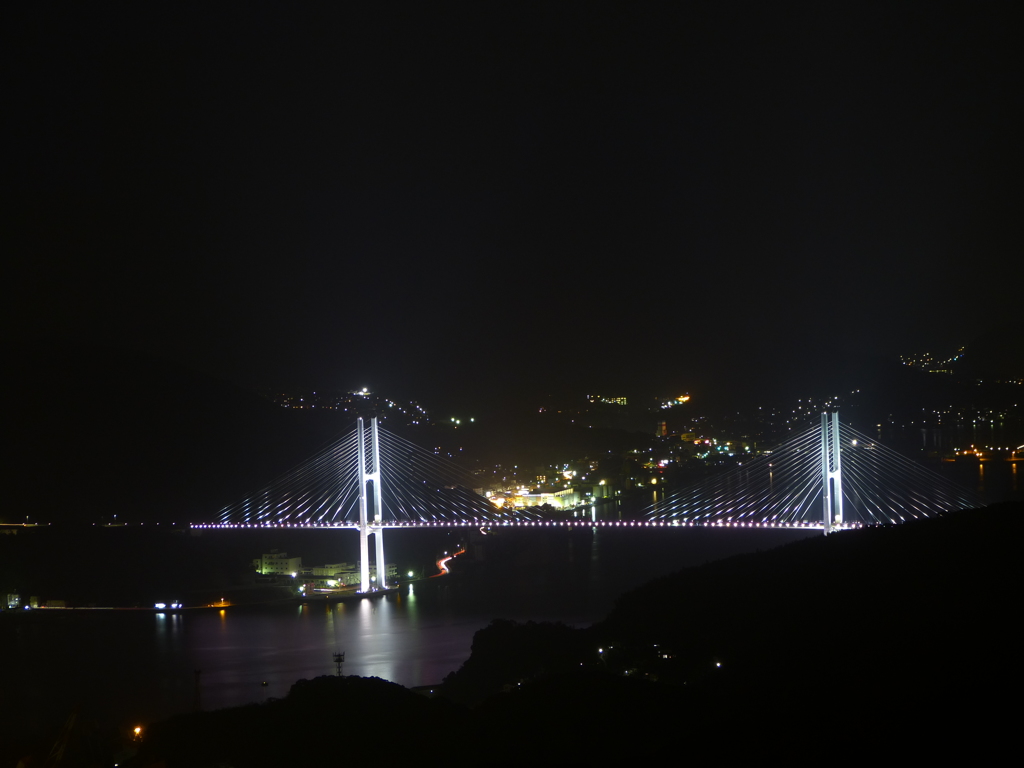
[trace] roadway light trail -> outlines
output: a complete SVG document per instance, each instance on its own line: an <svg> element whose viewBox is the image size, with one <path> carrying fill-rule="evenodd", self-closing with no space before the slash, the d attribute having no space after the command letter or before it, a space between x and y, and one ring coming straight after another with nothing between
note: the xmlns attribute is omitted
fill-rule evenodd
<svg viewBox="0 0 1024 768"><path fill-rule="evenodd" d="M440 572L432 575L431 578L439 577L448 574L449 570L447 566L448 562L456 557L465 553L465 549L463 548L453 553L452 555L444 557L436 561L436 565Z"/></svg>

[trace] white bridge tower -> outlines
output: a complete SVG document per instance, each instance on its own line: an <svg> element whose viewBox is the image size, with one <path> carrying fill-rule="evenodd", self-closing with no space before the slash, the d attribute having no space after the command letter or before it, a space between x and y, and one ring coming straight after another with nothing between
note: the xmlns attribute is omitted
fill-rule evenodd
<svg viewBox="0 0 1024 768"><path fill-rule="evenodd" d="M843 523L843 501L839 420L838 412L826 413L822 412L821 441L823 493L823 516L824 532L826 536L836 527L841 527Z"/></svg>
<svg viewBox="0 0 1024 768"><path fill-rule="evenodd" d="M384 554L383 541L382 499L379 440L378 435L377 416L372 416L368 436L364 426L364 419L359 417L357 423L357 454L359 493L360 573L361 581L360 591L366 593L370 591L369 553L368 538L372 534L375 540L376 585L381 589L385 588L387 571ZM373 507L373 522L369 522L368 499L368 483L372 483ZM370 444L369 457L370 467L367 471L367 436Z"/></svg>

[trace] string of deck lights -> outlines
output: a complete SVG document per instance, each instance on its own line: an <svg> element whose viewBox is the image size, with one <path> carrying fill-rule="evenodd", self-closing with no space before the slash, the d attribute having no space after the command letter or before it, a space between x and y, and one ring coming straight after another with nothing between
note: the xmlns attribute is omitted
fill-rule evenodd
<svg viewBox="0 0 1024 768"><path fill-rule="evenodd" d="M797 521L785 523L746 521L727 522L723 521L659 521L643 520L621 521L553 520L514 520L492 521L483 519L473 520L461 520L412 521L384 523L381 527L388 529L419 528L569 528L651 529L656 528L736 528L820 530L823 526L821 522L807 521ZM319 524L313 523L294 524L282 523L209 523L205 524L192 524L191 528L202 529L328 529L333 530L358 529L358 524L352 523ZM866 524L855 522L836 526L842 529L863 528Z"/></svg>

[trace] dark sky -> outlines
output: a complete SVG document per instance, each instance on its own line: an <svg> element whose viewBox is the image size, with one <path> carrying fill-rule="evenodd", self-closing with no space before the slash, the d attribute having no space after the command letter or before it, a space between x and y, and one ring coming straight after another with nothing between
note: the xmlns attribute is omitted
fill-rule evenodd
<svg viewBox="0 0 1024 768"><path fill-rule="evenodd" d="M494 398L548 389L666 391L744 381L786 382L861 356L950 347L1020 312L1021 151L1019 25L1006 4L882 3L585 3L335 4L154 2L63 6L35 3L3 11L4 163L7 339L20 343L58 336L141 349L252 385L386 388L409 397Z"/></svg>

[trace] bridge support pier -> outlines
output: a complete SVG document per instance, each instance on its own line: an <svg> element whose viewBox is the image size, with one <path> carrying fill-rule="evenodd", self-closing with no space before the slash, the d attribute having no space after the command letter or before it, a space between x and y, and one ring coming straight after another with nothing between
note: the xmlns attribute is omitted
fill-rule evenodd
<svg viewBox="0 0 1024 768"><path fill-rule="evenodd" d="M821 445L822 457L823 500L823 516L824 532L827 536L834 528L843 524L843 502L839 420L838 412L822 413Z"/></svg>
<svg viewBox="0 0 1024 768"><path fill-rule="evenodd" d="M376 584L381 588L385 588L387 571L384 555L383 540L381 484L380 473L380 456L377 417L373 415L369 430L370 454L369 459L370 467L367 471L367 452L366 447L367 437L362 416L357 419L357 455L359 491L360 574L361 580L361 592L369 592L371 588L369 568L369 534L375 537L375 546ZM369 511L368 484L372 484L373 500L373 524L369 522Z"/></svg>

